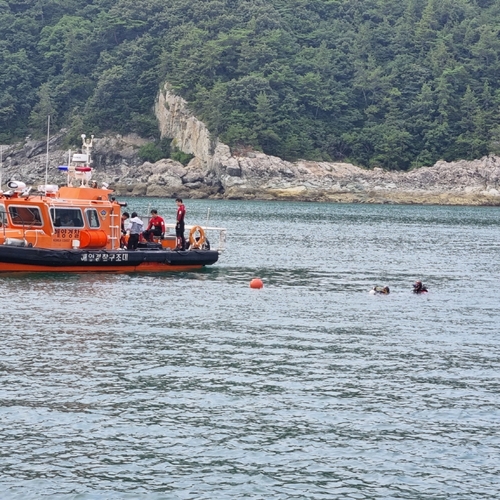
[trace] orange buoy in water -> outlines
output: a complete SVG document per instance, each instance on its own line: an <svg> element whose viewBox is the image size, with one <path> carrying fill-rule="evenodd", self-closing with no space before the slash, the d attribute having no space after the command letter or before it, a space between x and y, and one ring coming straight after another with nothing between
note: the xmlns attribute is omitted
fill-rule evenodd
<svg viewBox="0 0 500 500"><path fill-rule="evenodd" d="M263 284L262 280L258 278L255 278L251 280L250 284L250 288L256 289L260 289L263 288Z"/></svg>

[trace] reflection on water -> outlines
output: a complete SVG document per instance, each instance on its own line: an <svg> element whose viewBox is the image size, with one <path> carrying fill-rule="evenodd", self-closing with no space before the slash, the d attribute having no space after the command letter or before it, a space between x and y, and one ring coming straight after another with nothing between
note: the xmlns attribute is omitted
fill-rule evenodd
<svg viewBox="0 0 500 500"><path fill-rule="evenodd" d="M2 498L141 498L345 498L452 499L496 498L499 487L499 331L498 279L500 268L498 209L189 201L187 205L191 223L204 220L210 207L211 223L228 227L227 251L216 266L199 272L157 275L14 275L0 277L1 309L0 379L1 479ZM420 277L431 289L427 296L413 296L410 285ZM391 286L390 296L372 296L367 293L375 284ZM169 200L152 201L162 214L176 213ZM145 213L150 200L130 200L130 208ZM249 289L250 280L257 276L264 280L264 290Z"/></svg>

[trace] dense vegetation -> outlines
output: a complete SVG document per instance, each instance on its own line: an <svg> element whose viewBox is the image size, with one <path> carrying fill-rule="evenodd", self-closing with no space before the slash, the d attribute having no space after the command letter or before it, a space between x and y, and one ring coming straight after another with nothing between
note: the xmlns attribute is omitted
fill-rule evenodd
<svg viewBox="0 0 500 500"><path fill-rule="evenodd" d="M399 169L432 164L439 159L477 158L490 152L500 152L500 2L493 0L168 0L0 0L0 143L29 134L43 135L49 113L56 127L69 126L72 134L134 131L150 137L158 133L151 106L163 81L169 81L210 129L233 148L250 146L289 159L349 160L357 164Z"/></svg>

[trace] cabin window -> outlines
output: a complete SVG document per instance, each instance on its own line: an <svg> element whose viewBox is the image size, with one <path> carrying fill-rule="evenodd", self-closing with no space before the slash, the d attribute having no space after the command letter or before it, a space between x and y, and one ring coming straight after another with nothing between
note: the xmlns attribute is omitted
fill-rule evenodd
<svg viewBox="0 0 500 500"><path fill-rule="evenodd" d="M84 224L81 210L77 208L51 208L50 213L54 226L57 227L80 228L84 227Z"/></svg>
<svg viewBox="0 0 500 500"><path fill-rule="evenodd" d="M14 206L9 206L8 208L10 217L13 225L24 226L36 226L40 227L43 225L40 210L38 207Z"/></svg>
<svg viewBox="0 0 500 500"><path fill-rule="evenodd" d="M87 222L89 227L92 228L98 228L100 227L100 223L98 215L97 210L93 209L87 209L86 212Z"/></svg>

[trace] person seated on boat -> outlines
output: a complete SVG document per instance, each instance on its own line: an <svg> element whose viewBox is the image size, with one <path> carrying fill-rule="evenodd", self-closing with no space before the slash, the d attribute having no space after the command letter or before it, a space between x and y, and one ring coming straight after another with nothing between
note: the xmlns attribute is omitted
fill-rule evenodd
<svg viewBox="0 0 500 500"><path fill-rule="evenodd" d="M413 285L413 293L419 294L428 292L428 290L426 286L421 282L423 281L417 280Z"/></svg>
<svg viewBox="0 0 500 500"><path fill-rule="evenodd" d="M98 185L97 181L93 180L95 181L93 181L90 183L90 187L95 189L98 188Z"/></svg>
<svg viewBox="0 0 500 500"><path fill-rule="evenodd" d="M130 220L129 237L127 248L130 250L136 250L138 246L140 236L142 232L144 224L142 220L138 216L137 212L133 212Z"/></svg>
<svg viewBox="0 0 500 500"><path fill-rule="evenodd" d="M163 238L165 231L165 223L163 217L159 216L157 210L153 209L151 212L151 217L147 228L143 234L144 239L148 242L152 242L155 236Z"/></svg>
<svg viewBox="0 0 500 500"><path fill-rule="evenodd" d="M64 213L58 218L57 218L54 225L57 227L74 227L74 222L70 215L68 213Z"/></svg>
<svg viewBox="0 0 500 500"><path fill-rule="evenodd" d="M390 290L388 286L383 286L385 287L379 286L374 286L372 290L370 290L370 294L382 294L386 295L390 293Z"/></svg>

